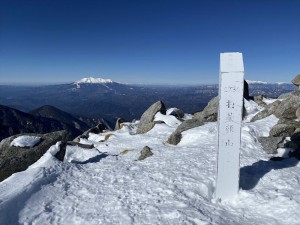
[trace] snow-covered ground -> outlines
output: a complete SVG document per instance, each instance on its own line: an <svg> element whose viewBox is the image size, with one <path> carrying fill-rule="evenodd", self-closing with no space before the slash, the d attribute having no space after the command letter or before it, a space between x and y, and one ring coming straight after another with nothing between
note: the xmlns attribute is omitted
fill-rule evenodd
<svg viewBox="0 0 300 225"><path fill-rule="evenodd" d="M32 147L38 143L39 143L41 138L40 137L24 135L22 136L20 136L16 138L11 142L11 146L24 147Z"/></svg>
<svg viewBox="0 0 300 225"><path fill-rule="evenodd" d="M58 150L58 145L52 146L43 157L24 172L17 173L0 183L0 224L111 224L115 225L120 224L170 224L229 225L233 224L244 225L276 225L280 224L295 225L300 225L300 167L297 160L293 158L286 159L282 161L269 161L269 156L265 154L257 140L258 136L267 136L270 129L278 120L273 116L252 123L244 121L242 129L242 145L240 159L240 190L236 198L225 202L216 201L213 197L216 177L217 139L217 123L208 123L203 126L184 131L181 142L176 146L165 143L169 136L176 128L179 123L173 116L157 114L156 120L164 120L167 124L158 124L146 134L132 135L136 128L136 124L127 123L121 130L112 132L105 138L107 134L91 135L89 140L82 140L82 143L93 143L96 147L90 150L72 146L68 146L65 162L58 161L53 156ZM136 161L145 145L150 147L154 155L142 161ZM247 108L250 116L258 111L253 103L248 103Z"/></svg>

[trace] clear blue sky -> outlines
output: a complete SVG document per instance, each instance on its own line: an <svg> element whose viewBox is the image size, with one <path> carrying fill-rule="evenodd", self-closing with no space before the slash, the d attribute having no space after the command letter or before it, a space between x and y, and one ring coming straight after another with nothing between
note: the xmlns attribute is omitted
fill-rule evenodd
<svg viewBox="0 0 300 225"><path fill-rule="evenodd" d="M134 83L217 83L219 74L219 52L236 51L243 53L247 80L282 81L289 82L295 75L300 73L300 0L157 0L118 0L80 0L0 0L0 83L48 83L59 83L76 80L89 76L108 78L121 82Z"/></svg>

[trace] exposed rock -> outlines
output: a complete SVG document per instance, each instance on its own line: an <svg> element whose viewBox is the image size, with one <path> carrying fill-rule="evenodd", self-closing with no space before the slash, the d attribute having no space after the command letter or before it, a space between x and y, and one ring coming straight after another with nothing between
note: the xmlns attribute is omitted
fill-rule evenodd
<svg viewBox="0 0 300 225"><path fill-rule="evenodd" d="M136 134L142 134L146 133L152 129L155 125L155 122L149 122L151 123L141 124L139 125L137 129Z"/></svg>
<svg viewBox="0 0 300 225"><path fill-rule="evenodd" d="M280 103L281 102L277 100L277 101L274 102L266 106L264 110L256 114L251 120L251 122L253 122L267 117L273 114L274 114L275 110L276 110Z"/></svg>
<svg viewBox="0 0 300 225"><path fill-rule="evenodd" d="M58 160L63 161L64 161L64 158L66 153L66 149L67 145L73 146L77 146L84 149L90 149L94 148L94 147L93 143L92 145L84 144L72 141L67 141L69 142L61 142L60 146L60 150L57 152L55 156Z"/></svg>
<svg viewBox="0 0 300 225"><path fill-rule="evenodd" d="M256 102L263 101L264 96L262 95L257 95L259 96L254 96L254 101Z"/></svg>
<svg viewBox="0 0 300 225"><path fill-rule="evenodd" d="M167 141L167 143L171 144L176 145L180 142L182 136L181 133L189 129L204 125L204 122L213 122L217 121L218 113L218 108L219 100L218 96L210 100L208 104L204 109L203 111L195 113L193 118L182 122L177 128L169 137Z"/></svg>
<svg viewBox="0 0 300 225"><path fill-rule="evenodd" d="M299 106L296 110L296 117L299 121L300 119L300 108Z"/></svg>
<svg viewBox="0 0 300 225"><path fill-rule="evenodd" d="M10 146L11 142L17 137L24 135L20 134L4 139L0 144L0 181L5 179L15 172L19 172L25 170L32 164L38 160L51 146L55 144L59 141L65 142L67 137L68 133L67 131L57 131L52 133L42 134L25 134L27 135L40 137L42 141L34 147L30 148L25 148Z"/></svg>
<svg viewBox="0 0 300 225"><path fill-rule="evenodd" d="M300 128L300 123L299 121L291 120L293 119L280 118L277 123L278 124L285 124L292 125L296 128Z"/></svg>
<svg viewBox="0 0 300 225"><path fill-rule="evenodd" d="M259 137L258 140L261 144L263 148L264 151L268 154L275 154L277 153L277 149L281 146L278 145L284 141L284 137Z"/></svg>
<svg viewBox="0 0 300 225"><path fill-rule="evenodd" d="M118 130L121 129L121 124L125 122L126 121L122 118L118 118L116 122L114 130Z"/></svg>
<svg viewBox="0 0 300 225"><path fill-rule="evenodd" d="M290 92L286 93L285 93L278 96L278 99L286 99L292 96L292 93Z"/></svg>
<svg viewBox="0 0 300 225"><path fill-rule="evenodd" d="M277 98L279 99L287 99L293 96L295 96L300 97L300 89L298 89L294 90L294 91L282 94Z"/></svg>
<svg viewBox="0 0 300 225"><path fill-rule="evenodd" d="M181 141L182 135L180 132L176 132L176 131L172 133L169 137L167 141L167 143L174 145L176 145Z"/></svg>
<svg viewBox="0 0 300 225"><path fill-rule="evenodd" d="M124 155L134 150L130 149L126 149L122 151L119 153L122 155Z"/></svg>
<svg viewBox="0 0 300 225"><path fill-rule="evenodd" d="M153 128L155 124L159 123L156 121L154 122L155 113L160 112L165 115L166 113L166 109L164 103L160 101L158 101L152 105L143 113L138 126L136 134L142 134L147 132Z"/></svg>
<svg viewBox="0 0 300 225"><path fill-rule="evenodd" d="M182 122L177 128L169 137L167 141L167 143L171 144L176 145L180 142L182 136L181 133L187 130L200 126L204 125L204 124L203 120L194 118L187 120Z"/></svg>
<svg viewBox="0 0 300 225"><path fill-rule="evenodd" d="M181 119L184 117L184 111L180 109L174 108L174 110L169 114L175 116L176 118Z"/></svg>
<svg viewBox="0 0 300 225"><path fill-rule="evenodd" d="M165 122L162 121L155 121L148 123L144 124L140 124L137 129L136 134L142 134L146 133L152 129L156 124L161 124Z"/></svg>
<svg viewBox="0 0 300 225"><path fill-rule="evenodd" d="M151 150L148 146L146 146L141 150L141 154L139 158L137 159L139 160L143 160L153 155L152 151Z"/></svg>
<svg viewBox="0 0 300 225"><path fill-rule="evenodd" d="M146 124L152 122L153 122L155 115L158 112L160 112L165 115L166 113L166 109L164 103L162 101L158 101L149 107L142 115L140 120L140 124Z"/></svg>
<svg viewBox="0 0 300 225"><path fill-rule="evenodd" d="M300 74L299 74L291 81L294 85L299 86L300 84Z"/></svg>
<svg viewBox="0 0 300 225"><path fill-rule="evenodd" d="M268 106L267 105L263 100L264 96L262 95L257 95L259 96L254 96L254 102L256 102L259 106L264 107Z"/></svg>
<svg viewBox="0 0 300 225"><path fill-rule="evenodd" d="M93 133L98 134L106 130L107 130L107 128L103 123L99 123L98 125L92 128L91 128L83 133L83 134L77 137L72 141L77 142L81 141L80 140L80 138L85 138L86 140L89 136L89 133Z"/></svg>
<svg viewBox="0 0 300 225"><path fill-rule="evenodd" d="M271 129L269 134L271 135L269 136L278 137L290 137L293 133L295 130L295 126L286 124L276 124L276 125L271 128L273 129Z"/></svg>
<svg viewBox="0 0 300 225"><path fill-rule="evenodd" d="M281 118L296 119L296 111L297 109L300 105L300 97L296 96L292 96L287 99L280 102L274 113L274 114L277 118Z"/></svg>
<svg viewBox="0 0 300 225"><path fill-rule="evenodd" d="M63 162L64 160L64 159L66 152L66 144L67 146L66 142L63 141L60 143L59 150L55 155L55 157L59 160Z"/></svg>
<svg viewBox="0 0 300 225"><path fill-rule="evenodd" d="M106 134L104 138L104 141L106 141L112 136L114 136L114 134L110 133L108 134Z"/></svg>
<svg viewBox="0 0 300 225"><path fill-rule="evenodd" d="M102 132L108 128L102 123L99 123L98 125L88 130L83 133L84 134L88 135L90 133L98 134Z"/></svg>
<svg viewBox="0 0 300 225"><path fill-rule="evenodd" d="M208 104L204 109L203 111L195 113L194 116L195 119L202 120L204 122L213 122L217 121L218 115L218 108L219 100L218 96L210 100Z"/></svg>
<svg viewBox="0 0 300 225"><path fill-rule="evenodd" d="M176 132L182 133L183 132L190 129L200 126L204 125L204 122L198 119L194 118L187 120L183 122L177 127Z"/></svg>
<svg viewBox="0 0 300 225"><path fill-rule="evenodd" d="M93 144L89 145L91 144L84 144L72 141L68 141L67 144L68 145L73 146L77 146L81 148L87 149L91 149L95 147L94 146Z"/></svg>

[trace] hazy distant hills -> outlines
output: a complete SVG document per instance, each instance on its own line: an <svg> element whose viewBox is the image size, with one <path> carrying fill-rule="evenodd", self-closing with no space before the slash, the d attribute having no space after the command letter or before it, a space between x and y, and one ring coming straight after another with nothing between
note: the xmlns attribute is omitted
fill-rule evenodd
<svg viewBox="0 0 300 225"><path fill-rule="evenodd" d="M4 85L0 86L0 104L6 105L24 111L29 112L44 105L51 105L73 115L91 118L104 118L108 120L112 123L117 117L122 117L128 120L139 118L144 111L155 101L161 100L170 107L176 106L189 113L202 110L210 99L218 94L218 85L177 86L131 85L117 83L108 79L94 78L84 78L84 79L68 84L53 85L34 87L10 86ZM249 87L251 95L263 94L272 97L276 97L282 93L289 92L296 88L291 84L282 84L250 83Z"/></svg>

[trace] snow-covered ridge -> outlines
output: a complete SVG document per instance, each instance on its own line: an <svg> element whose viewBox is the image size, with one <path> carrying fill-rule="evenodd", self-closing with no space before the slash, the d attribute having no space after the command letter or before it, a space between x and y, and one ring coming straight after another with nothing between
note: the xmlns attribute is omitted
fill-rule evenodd
<svg viewBox="0 0 300 225"><path fill-rule="evenodd" d="M260 81L246 80L248 84L269 84L267 82L261 81Z"/></svg>
<svg viewBox="0 0 300 225"><path fill-rule="evenodd" d="M277 82L273 83L262 81L247 80L246 80L248 84L276 84L278 85L289 84L285 82Z"/></svg>
<svg viewBox="0 0 300 225"><path fill-rule="evenodd" d="M93 84L97 84L101 83L99 84L108 83L112 83L114 82L110 79L106 79L100 78L87 77L89 78L83 78L73 83L77 84L88 83Z"/></svg>

